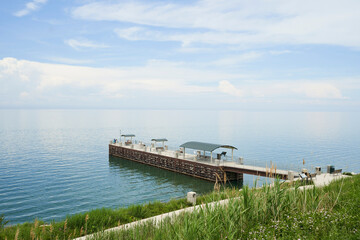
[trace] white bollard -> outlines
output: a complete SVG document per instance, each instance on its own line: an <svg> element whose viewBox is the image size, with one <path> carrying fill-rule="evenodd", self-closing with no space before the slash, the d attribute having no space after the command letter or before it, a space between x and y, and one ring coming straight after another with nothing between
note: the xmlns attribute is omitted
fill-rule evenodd
<svg viewBox="0 0 360 240"><path fill-rule="evenodd" d="M194 204L192 205L196 205L196 192L188 192L187 195L187 200L188 202Z"/></svg>
<svg viewBox="0 0 360 240"><path fill-rule="evenodd" d="M288 171L288 179L289 181L293 181L294 180L294 176L296 174L292 171Z"/></svg>

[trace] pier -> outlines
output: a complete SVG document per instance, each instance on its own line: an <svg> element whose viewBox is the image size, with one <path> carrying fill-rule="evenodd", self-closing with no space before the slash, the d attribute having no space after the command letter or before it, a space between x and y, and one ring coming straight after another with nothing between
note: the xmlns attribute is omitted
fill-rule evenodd
<svg viewBox="0 0 360 240"><path fill-rule="evenodd" d="M216 182L239 181L243 181L243 174L247 174L266 177L276 177L284 180L288 179L297 174L290 171L273 168L245 165L234 161L233 151L237 149L236 147L229 145L216 144L192 141L182 144L178 150L170 150L164 143L168 140L164 138L158 139L152 139L152 145L147 145L141 142L133 142L134 134L129 134L125 135L121 135L120 141L114 140L109 143L109 155L133 161L171 171L210 181ZM223 159L227 152L217 153L215 158L213 154L214 151L222 148L231 150L231 160ZM193 154L187 153L185 149L191 149L196 150Z"/></svg>

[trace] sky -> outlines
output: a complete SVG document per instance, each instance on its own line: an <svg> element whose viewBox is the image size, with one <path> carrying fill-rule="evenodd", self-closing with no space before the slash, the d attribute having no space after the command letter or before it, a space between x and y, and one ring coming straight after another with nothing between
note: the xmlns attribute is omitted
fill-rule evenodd
<svg viewBox="0 0 360 240"><path fill-rule="evenodd" d="M5 109L174 109L264 111L360 111L360 0L291 0L229 0L225 1L205 0L162 1L140 0L131 1L85 0L14 0L1 2L0 13L0 108Z"/></svg>

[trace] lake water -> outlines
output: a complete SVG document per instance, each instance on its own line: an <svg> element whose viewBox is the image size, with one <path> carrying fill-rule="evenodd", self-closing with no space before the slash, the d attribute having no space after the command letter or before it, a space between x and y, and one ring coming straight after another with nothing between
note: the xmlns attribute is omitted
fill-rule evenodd
<svg viewBox="0 0 360 240"><path fill-rule="evenodd" d="M68 215L103 207L116 208L156 200L167 201L172 198L184 197L189 190L204 193L213 190L213 183L163 170L108 156L108 141L119 137L119 131L136 134L136 139L149 142L151 138L167 137L169 146L174 148L187 141L193 140L233 145L240 149L234 153L243 157L248 164L274 163L279 168L300 169L305 158L305 167L309 168L331 164L346 171L360 172L360 113L274 112L201 111L82 110L0 110L0 212L13 224L33 220L37 217L46 221L63 219ZM244 184L253 185L255 178L246 174Z"/></svg>

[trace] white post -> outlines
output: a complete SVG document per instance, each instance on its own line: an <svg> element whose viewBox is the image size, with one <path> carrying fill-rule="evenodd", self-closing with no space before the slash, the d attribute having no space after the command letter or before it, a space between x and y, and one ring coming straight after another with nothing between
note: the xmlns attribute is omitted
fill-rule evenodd
<svg viewBox="0 0 360 240"><path fill-rule="evenodd" d="M233 155L234 149L232 147L232 162L233 160Z"/></svg>
<svg viewBox="0 0 360 240"><path fill-rule="evenodd" d="M212 150L211 153L211 164L213 161Z"/></svg>
<svg viewBox="0 0 360 240"><path fill-rule="evenodd" d="M185 147L183 148L184 152L183 158L185 159Z"/></svg>
<svg viewBox="0 0 360 240"><path fill-rule="evenodd" d="M196 192L188 192L187 195L187 200L188 202L194 204L192 205L196 205Z"/></svg>

